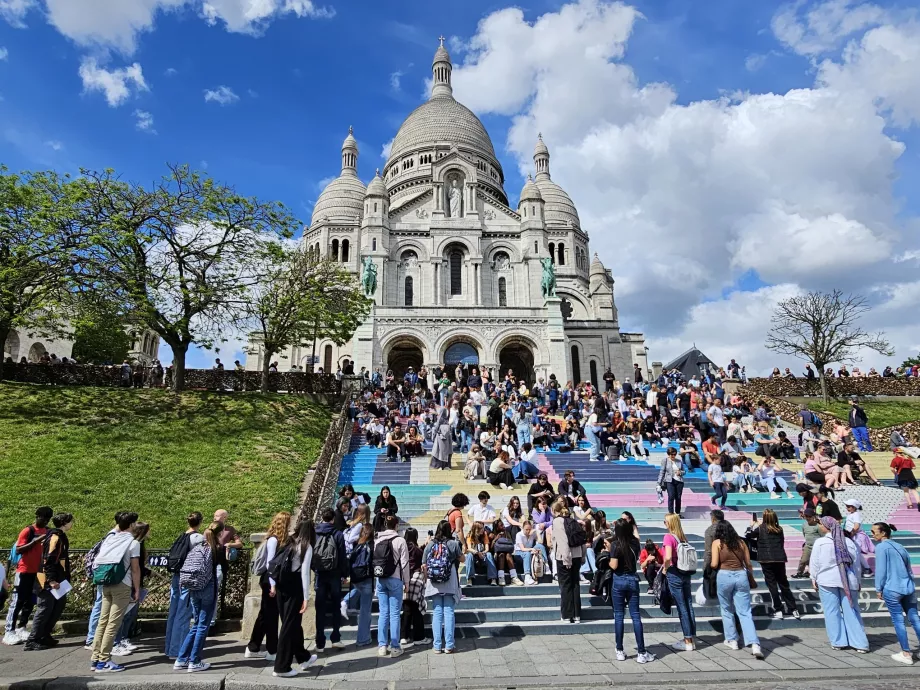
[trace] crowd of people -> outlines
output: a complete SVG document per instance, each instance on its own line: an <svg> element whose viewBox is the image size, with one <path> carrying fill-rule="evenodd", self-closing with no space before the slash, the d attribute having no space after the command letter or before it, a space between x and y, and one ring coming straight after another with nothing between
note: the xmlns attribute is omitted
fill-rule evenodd
<svg viewBox="0 0 920 690"><path fill-rule="evenodd" d="M462 365L434 369L432 390L427 370L401 375L362 372L367 384L348 409L366 443L385 451L387 462L429 455L433 471L452 469L456 452L468 480L486 480L474 503L463 492L452 496L450 508L425 540L412 526L400 525L398 498L385 486L375 500L345 484L335 504L322 510L318 520L295 523L288 512L275 515L251 562L261 588L261 607L243 657L272 661L274 676L291 677L315 664L319 655L344 646L340 627L356 614L358 647L371 646L371 605L378 599L377 654L396 659L411 645L430 645L434 653L455 654L455 613L463 588L482 575L491 587L530 587L549 577L560 588L560 620L573 626L582 622L581 581L614 609L616 658L625 661L624 634L627 609L632 622L639 664L656 660L644 643L639 601L642 579L663 609L676 610L684 636L675 649L693 653L696 643L694 577L703 576L702 596L720 605L727 648L749 647L755 659L763 656L751 612L751 589L755 587L750 550L755 543L775 616L800 616L788 583L783 531L775 511L767 509L742 537L722 513L728 490L769 492L772 499L800 497L806 546L794 577L810 577L822 602L830 645L864 651L869 647L854 598L864 575L874 571L878 596L887 603L903 651L896 660L911 664L904 615L920 636L910 557L891 537L896 528L883 522L872 525L871 538L863 531L860 501L847 501L847 516L841 514L833 493L858 480L878 481L852 445L862 437L851 425L824 436L818 416L803 408L804 431L797 444L774 425L775 417L765 403L727 394L718 375L684 378L672 371L646 383L639 367L621 382L608 369L599 385L538 379L532 386L509 371L503 377ZM196 672L208 669L204 650L225 568L242 543L220 510L205 528L200 512L188 515L188 529L176 538L168 558L172 582L165 651L177 671ZM129 617L144 596L144 541L151 529L132 512L117 513L114 527L94 549L89 560L97 595L87 643L93 672L116 672L125 668L112 657L131 653ZM16 595L5 640L35 651L56 644L50 633L67 597L54 594L71 575L66 535L74 517L42 508L17 540ZM538 467L537 448L570 451L586 447L592 462L614 462L624 457L647 458L652 447L666 448L657 480L661 503L667 493L666 535L660 544L640 538L639 526L628 511L610 522L569 469L555 487ZM706 531L703 563L681 527L681 494L687 473L703 468L713 491L712 527ZM920 509L909 444L898 446L892 468L898 483ZM308 653L302 634L302 617L312 596L315 609L315 649ZM507 489L519 483L527 489L496 511L486 485ZM790 487L776 464L802 462L802 480ZM26 626L36 594L39 608L29 634ZM423 622L427 611L432 611L430 638Z"/></svg>
<svg viewBox="0 0 920 690"><path fill-rule="evenodd" d="M865 372L855 365L850 371L844 363L836 372L830 367L824 371L825 378L908 378L915 378L920 377L920 365L903 366L897 367L885 366L880 374L873 366ZM779 367L774 367L769 377L770 379L779 378L794 379L798 377L787 367L781 372ZM799 377L809 380L818 380L818 376L811 364L806 364L805 369Z"/></svg>

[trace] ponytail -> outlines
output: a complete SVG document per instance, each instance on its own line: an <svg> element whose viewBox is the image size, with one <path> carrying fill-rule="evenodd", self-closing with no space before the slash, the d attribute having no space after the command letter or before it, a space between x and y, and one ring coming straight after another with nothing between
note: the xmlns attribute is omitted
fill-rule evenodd
<svg viewBox="0 0 920 690"><path fill-rule="evenodd" d="M895 525L890 523L880 522L876 522L873 526L877 528L884 536L886 538L891 538L892 533L898 531Z"/></svg>

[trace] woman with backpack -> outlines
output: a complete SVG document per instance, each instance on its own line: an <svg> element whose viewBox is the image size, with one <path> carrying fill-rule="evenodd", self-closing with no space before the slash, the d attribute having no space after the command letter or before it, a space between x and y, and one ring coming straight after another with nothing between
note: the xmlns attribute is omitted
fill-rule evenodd
<svg viewBox="0 0 920 690"><path fill-rule="evenodd" d="M277 652L272 675L276 677L295 677L301 669L305 671L317 661L317 654L310 655L305 651L302 627L302 616L305 611L311 588L311 565L316 537L315 525L312 520L302 520L296 537L288 542L287 546L279 551L269 565L269 571L275 582L275 591L281 622ZM299 670L292 666L295 660L299 665Z"/></svg>
<svg viewBox="0 0 920 690"><path fill-rule="evenodd" d="M273 589L274 585L267 571L267 566L275 556L278 550L286 545L289 539L291 514L283 510L275 515L267 531L265 540L256 551L253 566L255 575L259 576L260 587L262 592L260 608L244 656L246 658L255 658L275 661L278 645L278 621L279 615L276 598ZM260 648L264 638L267 652L261 652Z"/></svg>
<svg viewBox="0 0 920 690"><path fill-rule="evenodd" d="M561 597L561 619L570 623L579 623L581 619L580 584L581 579L579 573L585 554L586 535L582 526L572 518L565 497L559 497L552 506L553 522L553 557L555 562Z"/></svg>
<svg viewBox="0 0 920 690"><path fill-rule="evenodd" d="M370 524L363 524L361 533L353 547L349 557L351 591L348 596L353 602L357 598L358 606L358 626L356 640L356 647L371 645L371 637L370 632L374 581L373 570L374 530Z"/></svg>
<svg viewBox="0 0 920 690"><path fill-rule="evenodd" d="M454 630L455 626L455 607L460 599L460 590L458 566L462 550L460 543L454 538L450 523L443 519L439 524L433 538L427 543L422 556L422 569L427 578L425 597L431 599L432 607L433 652L437 654L444 653L453 654L455 650Z"/></svg>
<svg viewBox="0 0 920 690"><path fill-rule="evenodd" d="M679 515L670 513L665 516L664 522L668 532L663 538L664 563L666 568L667 585L676 606L684 639L672 647L677 651L691 652L695 650L696 623L691 590L691 577L696 568L696 552L689 543L682 528ZM691 559L694 567L689 569ZM685 567L680 569L679 564Z"/></svg>
<svg viewBox="0 0 920 690"><path fill-rule="evenodd" d="M377 578L376 592L379 606L378 627L378 656L396 658L404 654L400 644L400 616L404 593L410 581L408 548L405 539L397 534L398 517L391 515L386 518L385 525L386 529L378 535L375 543L373 559L374 573Z"/></svg>
<svg viewBox="0 0 920 690"><path fill-rule="evenodd" d="M615 641L617 661L625 661L627 657L623 645L626 606L628 606L638 651L637 663L643 664L656 660L655 655L645 651L644 634L639 605L640 541L634 536L632 525L622 518L615 522L613 540L605 540L605 547L609 555L608 565L613 574L612 589L612 602L615 619Z"/></svg>
<svg viewBox="0 0 920 690"><path fill-rule="evenodd" d="M346 556L350 557L356 544L364 530L364 527L370 525L370 508L365 504L361 504L355 510L352 518L343 534L346 551ZM342 618L347 621L349 614L349 609L354 610L352 604L355 598L359 596L355 589L351 589L342 599L340 605L340 613Z"/></svg>
<svg viewBox="0 0 920 690"><path fill-rule="evenodd" d="M717 571L717 590L725 639L724 643L729 649L739 650L738 636L735 620L735 615L740 620L745 647L750 646L755 659L764 659L756 631L751 608L751 590L756 587L750 556L746 543L740 538L729 521L722 521L716 524L712 548L711 567Z"/></svg>
<svg viewBox="0 0 920 690"><path fill-rule="evenodd" d="M192 626L180 648L179 655L173 666L173 670L185 670L190 673L207 671L211 664L202 661L201 652L207 635L216 601L216 551L221 548L218 538L223 529L223 523L212 522L204 532L204 541L191 549L180 571L180 586L189 591L192 619Z"/></svg>

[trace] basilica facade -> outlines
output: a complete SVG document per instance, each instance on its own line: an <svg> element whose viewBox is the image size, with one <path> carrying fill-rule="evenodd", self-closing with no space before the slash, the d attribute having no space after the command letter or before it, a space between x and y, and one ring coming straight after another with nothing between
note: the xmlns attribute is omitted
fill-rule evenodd
<svg viewBox="0 0 920 690"><path fill-rule="evenodd" d="M642 334L620 332L611 273L591 251L572 198L550 177L550 150L539 136L535 144L533 176L529 176L514 207L504 189L504 173L486 129L473 112L454 99L451 84L451 59L442 44L434 55L431 97L408 115L396 135L385 167L365 186L357 174L358 146L351 130L342 145L340 173L319 196L302 240L308 249L339 262L361 279L372 273L374 308L350 342L340 347L330 342L305 343L282 354L280 368L302 367L309 372L311 362L331 373L347 359L362 367L401 374L409 367L446 365L451 373L458 362L504 371L511 369L528 382L554 374L560 381L599 381L608 366L619 377L630 376L635 362L647 372L647 352ZM246 369L259 369L263 360L258 342L252 341L247 356ZM547 272L555 281L554 290L544 285Z"/></svg>

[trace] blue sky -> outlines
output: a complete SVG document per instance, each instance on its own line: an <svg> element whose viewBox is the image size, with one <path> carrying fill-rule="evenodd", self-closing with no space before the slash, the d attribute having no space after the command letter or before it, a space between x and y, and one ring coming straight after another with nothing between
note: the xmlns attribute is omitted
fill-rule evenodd
<svg viewBox="0 0 920 690"><path fill-rule="evenodd" d="M712 359L737 355L697 326L710 315L749 314L752 300L759 311L737 327L747 333L741 354L766 367L768 356L756 350L769 304L797 290L840 284L873 295L882 312L912 307L918 291L907 277L892 285L891 261L916 250L920 140L917 131L920 59L902 50L899 71L881 86L870 70L894 38L920 38L909 4L820 1L808 3L666 0L633 1L634 15L602 0L522 3L519 17L503 2L446 3L410 0L393 3L269 0L275 11L252 23L245 19L253 0L188 0L0 0L0 106L0 160L11 169L113 168L129 180L150 181L162 174L166 162L187 162L251 195L283 201L305 223L324 180L338 173L340 143L352 124L360 146L359 175L367 181L384 162L380 151L422 96L439 34L450 38L458 96L483 118L505 170L508 196L516 200L524 178L534 130L543 129L554 157L554 176L572 195L600 256L614 271L623 326L649 334L655 359L677 355L691 339L709 346ZM773 262L750 258L763 249L750 234L768 218L794 233L844 238L868 263L830 256L825 263L776 257ZM621 65L628 74L584 86L574 101L552 102L553 90L598 66L594 52L542 47L539 26L553 26L561 41L620 52L599 62ZM879 155L879 165L837 178L794 157L796 137L828 131L827 166L852 168ZM852 117L852 128L839 124L850 112L824 103L836 124L798 123L792 93L817 101L846 96L847 108L869 103L874 112ZM672 279L668 264L649 257L667 253L671 235L692 237L678 255L690 263ZM920 347L920 334L896 318L876 325L895 330L899 355ZM551 121L589 105L601 100L595 120L568 127ZM517 102L491 105L517 76L533 84ZM507 70L497 70L503 45L529 57ZM114 75L125 93L90 88ZM619 232L653 239L629 244L613 237ZM195 353L191 364L210 363L213 353ZM593 157L608 142L617 158ZM80 76L87 63L95 68L96 82ZM118 73L135 65L143 82ZM666 96L645 102L650 84ZM883 242L885 252L860 251ZM865 47L865 60L846 51ZM798 196L810 184L816 193ZM735 189L738 178L752 185Z"/></svg>

